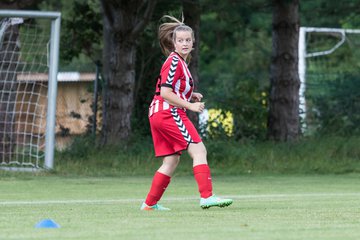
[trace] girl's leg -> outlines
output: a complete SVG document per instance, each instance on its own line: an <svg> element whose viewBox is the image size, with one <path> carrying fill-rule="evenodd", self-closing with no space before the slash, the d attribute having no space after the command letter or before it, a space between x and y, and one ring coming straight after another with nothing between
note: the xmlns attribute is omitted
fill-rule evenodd
<svg viewBox="0 0 360 240"><path fill-rule="evenodd" d="M172 177L173 174L175 170L179 163L180 159L180 155L176 154L177 155L172 155L166 156L163 158L163 162L158 171L159 172L166 175L170 177Z"/></svg>
<svg viewBox="0 0 360 240"><path fill-rule="evenodd" d="M152 206L156 204L160 199L165 191L176 168L180 160L180 155L171 155L163 158L163 162L161 166L154 175L151 187L146 199L145 202L148 206Z"/></svg>
<svg viewBox="0 0 360 240"><path fill-rule="evenodd" d="M233 201L232 199L223 199L215 196L212 192L212 181L211 176L210 169L207 163L207 153L204 144L201 142L196 144L193 143L189 145L188 151L193 160L193 168L194 176L197 182L199 190L201 196L200 201L200 207L204 209L211 207L225 207L231 205Z"/></svg>
<svg viewBox="0 0 360 240"><path fill-rule="evenodd" d="M198 185L199 193L200 191L201 198L207 198L213 195L212 190L212 182L210 169L207 162L207 152L203 142L199 142L201 143L191 143L188 148L188 152L191 157L193 160L193 169L194 177Z"/></svg>

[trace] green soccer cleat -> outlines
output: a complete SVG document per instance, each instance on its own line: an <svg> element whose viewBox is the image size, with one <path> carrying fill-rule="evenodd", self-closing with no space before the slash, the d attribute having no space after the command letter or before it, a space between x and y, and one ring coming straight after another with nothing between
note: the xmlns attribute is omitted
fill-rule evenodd
<svg viewBox="0 0 360 240"><path fill-rule="evenodd" d="M216 206L217 207L226 207L232 204L233 202L233 200L231 199L223 199L219 197L215 196L217 195L212 195L211 197L205 198L201 198L200 201L200 207L204 209L208 209L208 208Z"/></svg>
<svg viewBox="0 0 360 240"><path fill-rule="evenodd" d="M154 206L149 206L144 202L141 207L140 210L149 211L158 210L163 211L167 211L171 209L169 208L163 207L162 205L158 204L152 205Z"/></svg>

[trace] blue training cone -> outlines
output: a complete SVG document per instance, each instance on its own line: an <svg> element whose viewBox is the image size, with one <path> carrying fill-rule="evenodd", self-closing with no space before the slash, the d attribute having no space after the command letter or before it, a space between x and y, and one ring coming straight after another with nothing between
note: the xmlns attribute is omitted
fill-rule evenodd
<svg viewBox="0 0 360 240"><path fill-rule="evenodd" d="M42 220L35 225L35 228L60 228L60 225L58 224L54 221L50 219L45 219L43 220Z"/></svg>

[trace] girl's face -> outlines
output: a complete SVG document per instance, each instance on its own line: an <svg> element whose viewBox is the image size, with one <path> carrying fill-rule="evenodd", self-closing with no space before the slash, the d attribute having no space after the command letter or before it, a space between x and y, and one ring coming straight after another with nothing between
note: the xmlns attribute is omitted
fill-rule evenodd
<svg viewBox="0 0 360 240"><path fill-rule="evenodd" d="M186 59L189 54L192 50L193 44L192 32L190 31L178 31L174 34L176 34L176 38L174 43L175 49L175 50L182 58Z"/></svg>

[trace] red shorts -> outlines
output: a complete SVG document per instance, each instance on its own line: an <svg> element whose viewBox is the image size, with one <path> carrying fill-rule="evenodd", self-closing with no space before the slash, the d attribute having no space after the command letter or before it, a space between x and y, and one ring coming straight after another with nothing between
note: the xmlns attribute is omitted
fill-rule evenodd
<svg viewBox="0 0 360 240"><path fill-rule="evenodd" d="M181 151L187 149L190 143L198 143L202 141L196 129L192 123L188 118L184 110L175 108L172 108L167 110L163 110L155 113L149 117L150 124L156 157L171 155L176 154L181 154Z"/></svg>

